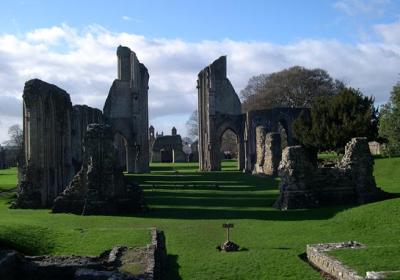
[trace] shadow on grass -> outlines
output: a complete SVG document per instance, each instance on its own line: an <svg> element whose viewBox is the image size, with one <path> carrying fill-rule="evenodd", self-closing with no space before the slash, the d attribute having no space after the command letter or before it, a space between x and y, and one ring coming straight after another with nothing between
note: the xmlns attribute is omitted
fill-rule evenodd
<svg viewBox="0 0 400 280"><path fill-rule="evenodd" d="M172 280L181 280L182 278L179 273L180 266L178 263L178 255L168 255L167 258L168 263L167 272L168 276L167 279Z"/></svg>
<svg viewBox="0 0 400 280"><path fill-rule="evenodd" d="M354 206L347 206L327 208L300 210L281 211L277 209L264 207L264 209L251 210L243 209L244 210L236 209L217 209L187 208L183 207L179 208L170 207L166 208L158 207L155 205L151 205L152 207L148 213L136 215L135 216L154 218L177 219L216 219L221 220L244 219L269 220L280 221L291 221L314 220L325 220L333 217L338 213Z"/></svg>
<svg viewBox="0 0 400 280"><path fill-rule="evenodd" d="M153 218L178 219L246 219L291 221L306 220L319 220L328 219L340 212L353 206L342 206L316 209L281 211L272 207L278 196L279 179L271 177L260 177L235 171L221 171L219 172L203 172L171 173L167 174L158 172L150 174L130 175L126 176L126 181L134 181L140 184L145 191L146 200L151 210L138 216ZM164 169L171 166L159 166Z"/></svg>

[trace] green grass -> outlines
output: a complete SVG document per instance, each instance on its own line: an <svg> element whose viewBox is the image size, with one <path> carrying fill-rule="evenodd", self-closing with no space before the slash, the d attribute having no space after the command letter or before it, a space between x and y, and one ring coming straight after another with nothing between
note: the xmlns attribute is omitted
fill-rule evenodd
<svg viewBox="0 0 400 280"><path fill-rule="evenodd" d="M16 188L16 175L17 169L15 168L10 168L8 169L0 169L0 192Z"/></svg>
<svg viewBox="0 0 400 280"><path fill-rule="evenodd" d="M197 164L153 164L151 174L127 175L127 179L139 182L144 188L147 201L152 210L148 213L129 217L86 217L62 214L49 214L47 210L11 210L7 208L7 198L3 197L0 207L0 239L25 250L29 250L59 254L97 254L103 250L117 244L122 244L130 246L144 244L149 240L147 228L155 226L166 233L170 272L169 279L321 279L320 275L299 257L305 252L305 244L357 240L373 248L394 252L383 257L377 252L374 256L362 250L353 251L356 255L347 257L343 255L343 260L360 271L373 269L372 264L386 263L385 269L395 270L400 268L397 261L400 257L399 244L400 222L400 198L359 206L345 206L306 210L282 211L274 209L272 205L278 194L278 179L258 177L232 170L236 164L233 160L223 163L223 171L208 173L197 172ZM388 191L400 193L400 160L396 158L376 160L375 172L378 184ZM231 233L232 240L240 245L244 250L234 253L220 253L214 248L224 241L225 233L221 225L226 222L234 223L234 228ZM353 262L364 254L372 257L359 266Z"/></svg>

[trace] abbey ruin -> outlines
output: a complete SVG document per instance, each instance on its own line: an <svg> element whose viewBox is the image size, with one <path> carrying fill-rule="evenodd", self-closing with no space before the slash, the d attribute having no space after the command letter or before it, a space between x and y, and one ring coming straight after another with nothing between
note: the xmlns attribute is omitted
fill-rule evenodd
<svg viewBox="0 0 400 280"><path fill-rule="evenodd" d="M56 86L37 79L26 82L23 97L24 162L19 168L19 176L18 195L13 207L30 208L55 207L55 212L92 213L112 213L123 212L118 205L127 205L121 202L122 195L132 203L124 211L141 209L143 203L138 190L124 183L121 166L117 159L118 152L114 148L114 142L123 139L123 145L116 145L126 156L126 168L129 173L149 172L148 135L148 83L149 75L145 66L139 62L135 53L126 47L119 46L117 51L118 63L118 78L113 82L103 111L83 105L72 106L69 94ZM109 201L119 199L114 207L93 206L93 204L101 205L101 201ZM52 203L58 196L57 203Z"/></svg>
<svg viewBox="0 0 400 280"><path fill-rule="evenodd" d="M199 167L201 171L211 171L220 170L221 166L220 148L222 136L228 129L236 133L238 152L238 169L248 172L260 173L270 175L275 175L281 154L281 137L279 133L283 131L288 145L294 145L295 141L292 131L292 123L304 110L307 114L308 108L275 108L267 110L259 110L242 113L240 100L227 76L227 64L226 57L222 56L204 69L198 75L197 85L198 93L199 146Z"/></svg>
<svg viewBox="0 0 400 280"><path fill-rule="evenodd" d="M149 162L184 162L190 160L190 153L184 152L182 139L174 126L170 135L156 134L153 126L148 127L148 88L149 76L147 68L139 61L135 53L126 47L119 46L117 50L118 66L118 76L111 86L103 111L83 105L72 105L69 94L56 86L37 79L26 82L23 95L24 162L19 167L19 178L18 195L13 207L26 208L52 207L54 212L69 212L79 214L107 214L130 213L146 209L142 191L138 185L126 183L122 172L135 173L149 172ZM309 115L309 108L276 108L242 113L240 100L227 76L226 56L222 56L200 72L197 79L198 99L198 142L191 148L193 156L198 157L200 171L215 171L221 169L221 142L225 132L230 129L236 136L238 170L250 173L282 177L281 192L275 206L282 209L315 207L333 203L359 202L363 203L385 197L376 187L372 171L372 160L366 140L356 138L348 146L343 161L334 169L318 168L308 156L302 147L298 146L292 132L292 123L301 114Z"/></svg>

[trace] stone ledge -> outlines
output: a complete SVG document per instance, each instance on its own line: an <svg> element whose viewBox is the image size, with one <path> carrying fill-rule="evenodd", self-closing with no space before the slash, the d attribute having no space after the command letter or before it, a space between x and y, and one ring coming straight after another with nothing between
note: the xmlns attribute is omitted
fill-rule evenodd
<svg viewBox="0 0 400 280"><path fill-rule="evenodd" d="M332 257L325 253L325 252L337 249L342 249L346 248L353 249L365 248L365 246L361 244L354 241L347 242L339 243L335 243L315 244L307 245L307 257L310 263L317 268L326 273L338 279L343 280L362 280L365 278L358 275L357 272L341 263L340 261Z"/></svg>

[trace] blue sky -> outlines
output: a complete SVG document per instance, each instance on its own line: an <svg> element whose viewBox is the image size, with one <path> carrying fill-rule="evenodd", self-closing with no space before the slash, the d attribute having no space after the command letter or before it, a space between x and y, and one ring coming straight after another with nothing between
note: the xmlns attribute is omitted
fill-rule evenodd
<svg viewBox="0 0 400 280"><path fill-rule="evenodd" d="M329 39L333 38L346 42L352 42L365 39L360 37L360 32L369 32L372 25L380 23L389 23L398 19L400 10L400 1L377 0L373 1L342 1L310 0L298 1L292 0L270 1L266 0L262 1L207 0L197 1L192 0L182 1L170 0L166 1L123 1L119 0L111 1L54 1L25 0L21 1L2 1L0 15L0 32L15 33L29 31L33 28L41 28L64 23L79 28L83 28L89 25L98 24L114 32L127 32L144 35L149 37L180 38L191 41L208 40L217 40L227 38L234 40L250 40L263 41L267 40L274 43L283 44L306 38L321 39Z"/></svg>
<svg viewBox="0 0 400 280"><path fill-rule="evenodd" d="M276 72L295 65L300 65L309 68L324 68L334 77L376 98L376 104L382 104L388 100L391 88L400 78L400 0L366 0L240 1L194 0L180 1L37 1L2 1L0 5L0 143L7 139L7 128L13 124L22 122L21 98L24 82L33 78L38 78L57 85L68 91L74 104L85 104L102 109L106 96L116 74L116 48L120 44L130 47L150 71L149 107L150 121L158 131L169 132L172 126L176 126L181 134L186 135L185 122L197 106L196 76L199 71L221 55L228 55L228 75L238 94L252 76L264 73Z"/></svg>

